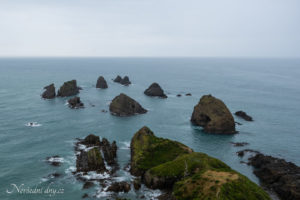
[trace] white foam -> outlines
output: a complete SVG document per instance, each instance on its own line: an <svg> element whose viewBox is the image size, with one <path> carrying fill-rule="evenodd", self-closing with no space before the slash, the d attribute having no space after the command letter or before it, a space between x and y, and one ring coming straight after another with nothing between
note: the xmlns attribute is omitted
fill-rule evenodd
<svg viewBox="0 0 300 200"><path fill-rule="evenodd" d="M25 126L30 127L39 127L43 125L41 124L36 123L38 122L27 122L29 123L25 124Z"/></svg>
<svg viewBox="0 0 300 200"><path fill-rule="evenodd" d="M71 166L65 170L65 173L69 174L68 173L76 172L76 167L72 166Z"/></svg>
<svg viewBox="0 0 300 200"><path fill-rule="evenodd" d="M121 143L120 149L130 149L130 142L128 141L119 142Z"/></svg>
<svg viewBox="0 0 300 200"><path fill-rule="evenodd" d="M101 174L95 172L95 171L91 171L86 174L88 175L83 175L82 177L88 180L95 179L100 180L109 178L110 176L109 174L105 172Z"/></svg>
<svg viewBox="0 0 300 200"><path fill-rule="evenodd" d="M56 162L63 163L64 161L64 159L60 157L51 157L46 160L49 162Z"/></svg>

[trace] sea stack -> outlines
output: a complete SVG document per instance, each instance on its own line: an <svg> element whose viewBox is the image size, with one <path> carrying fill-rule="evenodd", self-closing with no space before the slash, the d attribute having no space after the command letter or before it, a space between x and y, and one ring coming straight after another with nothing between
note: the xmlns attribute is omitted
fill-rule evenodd
<svg viewBox="0 0 300 200"><path fill-rule="evenodd" d="M53 83L49 85L44 87L45 90L42 95L42 98L47 99L51 99L55 98L56 94L55 89L55 87Z"/></svg>
<svg viewBox="0 0 300 200"><path fill-rule="evenodd" d="M120 83L122 80L121 76L118 75L114 80L114 82Z"/></svg>
<svg viewBox="0 0 300 200"><path fill-rule="evenodd" d="M114 82L120 83L121 84L127 86L130 84L131 84L131 83L128 76L125 76L123 79L122 77L118 75L114 80Z"/></svg>
<svg viewBox="0 0 300 200"><path fill-rule="evenodd" d="M80 97L75 97L68 100L69 107L74 109L74 108L78 109L76 108L83 108L84 106L85 105L81 102Z"/></svg>
<svg viewBox="0 0 300 200"><path fill-rule="evenodd" d="M165 95L163 90L158 83L152 83L149 87L149 88L144 91L144 94L148 96L154 96L163 98L167 98L167 96Z"/></svg>
<svg viewBox="0 0 300 200"><path fill-rule="evenodd" d="M79 93L79 89L80 89L77 85L77 84L76 80L73 80L65 82L64 83L60 88L58 91L58 92L57 96L64 97L71 96L75 95Z"/></svg>
<svg viewBox="0 0 300 200"><path fill-rule="evenodd" d="M191 119L191 122L195 125L203 127L205 132L209 133L226 134L232 134L236 133L234 119L231 113L224 103L219 99L216 98L211 95L203 95L199 102L194 108Z"/></svg>
<svg viewBox="0 0 300 200"><path fill-rule="evenodd" d="M96 89L97 88L105 89L108 88L107 82L106 81L103 76L100 76L97 81L96 85Z"/></svg>
<svg viewBox="0 0 300 200"><path fill-rule="evenodd" d="M114 98L111 103L109 109L112 114L118 116L131 116L137 114L143 114L147 112L147 110L143 108L140 104L133 99L126 95L122 93L121 94Z"/></svg>

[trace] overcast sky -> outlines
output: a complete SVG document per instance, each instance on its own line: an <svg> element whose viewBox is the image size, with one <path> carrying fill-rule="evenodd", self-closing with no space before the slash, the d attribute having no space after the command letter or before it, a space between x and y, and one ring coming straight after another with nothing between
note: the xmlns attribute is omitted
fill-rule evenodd
<svg viewBox="0 0 300 200"><path fill-rule="evenodd" d="M160 56L237 57L300 57L300 0L0 0L0 56L96 56Z"/></svg>

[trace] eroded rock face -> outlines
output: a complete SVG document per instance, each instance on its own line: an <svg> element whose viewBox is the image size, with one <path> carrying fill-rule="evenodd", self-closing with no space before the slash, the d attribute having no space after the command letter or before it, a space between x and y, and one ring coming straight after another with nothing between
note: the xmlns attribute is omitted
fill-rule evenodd
<svg viewBox="0 0 300 200"><path fill-rule="evenodd" d="M242 111L238 111L234 113L236 114L235 115L242 118L247 121L253 121L252 117L248 115L247 114L246 112Z"/></svg>
<svg viewBox="0 0 300 200"><path fill-rule="evenodd" d="M155 96L163 98L167 98L167 97L164 93L164 92L158 83L152 83L149 87L149 88L144 91L144 94L148 96Z"/></svg>
<svg viewBox="0 0 300 200"><path fill-rule="evenodd" d="M56 94L55 89L55 87L53 83L49 85L44 87L45 90L42 95L42 98L47 99L51 99L55 98Z"/></svg>
<svg viewBox="0 0 300 200"><path fill-rule="evenodd" d="M85 105L81 102L80 97L75 97L68 100L69 107L73 109L76 108L76 109L79 108L83 108L84 106Z"/></svg>
<svg viewBox="0 0 300 200"><path fill-rule="evenodd" d="M105 165L101 154L98 147L95 147L87 151L81 151L81 152L77 157L76 163L76 167L78 172L83 172L96 171L100 173L106 171Z"/></svg>
<svg viewBox="0 0 300 200"><path fill-rule="evenodd" d="M125 192L126 193L130 191L131 187L132 186L128 183L124 181L120 182L116 182L112 184L112 185L108 187L107 191L115 192L117 193L121 192Z"/></svg>
<svg viewBox="0 0 300 200"><path fill-rule="evenodd" d="M77 84L76 80L70 80L72 81L68 81L63 84L58 91L58 92L57 96L62 97L72 96L78 94L80 89L81 88L77 86Z"/></svg>
<svg viewBox="0 0 300 200"><path fill-rule="evenodd" d="M220 100L210 95L203 95L198 104L194 107L194 110L192 114L191 121L194 124L203 127L205 132L211 133L226 134L231 134L236 133L234 119L231 113L224 103Z"/></svg>
<svg viewBox="0 0 300 200"><path fill-rule="evenodd" d="M100 76L97 81L96 85L96 89L97 88L105 89L108 88L107 82L106 81L103 76Z"/></svg>
<svg viewBox="0 0 300 200"><path fill-rule="evenodd" d="M137 114L143 114L147 112L147 110L143 108L140 104L133 99L126 95L122 93L121 94L113 99L111 103L109 108L110 112L114 115L121 116L131 116Z"/></svg>
<svg viewBox="0 0 300 200"><path fill-rule="evenodd" d="M268 187L277 193L281 199L289 200L293 200L300 199L300 167L290 162L288 162L283 159L276 158L271 156L267 156L259 153L253 157L249 159L251 164L254 168L254 174L259 177L260 181Z"/></svg>
<svg viewBox="0 0 300 200"><path fill-rule="evenodd" d="M111 142L113 143L111 145L108 140L105 138L103 138L101 142L100 146L103 152L104 158L107 163L107 164L112 165L116 164L116 160L115 160L117 156L117 146L115 141Z"/></svg>

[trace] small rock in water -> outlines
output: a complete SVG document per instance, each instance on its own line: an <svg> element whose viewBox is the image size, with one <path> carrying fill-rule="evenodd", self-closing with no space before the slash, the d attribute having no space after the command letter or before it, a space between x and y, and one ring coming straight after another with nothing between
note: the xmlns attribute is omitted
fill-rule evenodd
<svg viewBox="0 0 300 200"><path fill-rule="evenodd" d="M80 97L75 97L68 100L69 107L73 109L76 108L76 109L79 108L83 108L84 106L85 105L81 102Z"/></svg>
<svg viewBox="0 0 300 200"><path fill-rule="evenodd" d="M144 91L144 94L148 96L155 96L163 98L167 98L167 97L162 89L158 83L152 83L149 87L149 88Z"/></svg>
<svg viewBox="0 0 300 200"><path fill-rule="evenodd" d="M125 192L125 193L129 192L131 188L130 184L124 181L120 182L116 182L112 184L112 185L108 187L107 191L115 192L117 193L121 192Z"/></svg>
<svg viewBox="0 0 300 200"><path fill-rule="evenodd" d="M182 95L181 94L177 94L177 97L181 97Z"/></svg>
<svg viewBox="0 0 300 200"><path fill-rule="evenodd" d="M62 162L62 158L60 156L56 155L55 156L49 157L46 158L46 161L53 166L60 166Z"/></svg>
<svg viewBox="0 0 300 200"><path fill-rule="evenodd" d="M192 96L192 94L191 93L187 93L186 96Z"/></svg>
<svg viewBox="0 0 300 200"><path fill-rule="evenodd" d="M102 108L101 112L105 113L109 112L107 110L103 109Z"/></svg>
<svg viewBox="0 0 300 200"><path fill-rule="evenodd" d="M229 142L232 144L237 147L239 147L244 146L250 144L246 142Z"/></svg>
<svg viewBox="0 0 300 200"><path fill-rule="evenodd" d="M253 121L252 117L248 115L247 114L246 112L242 111L237 111L236 113L235 111L235 115L240 117L247 121Z"/></svg>

